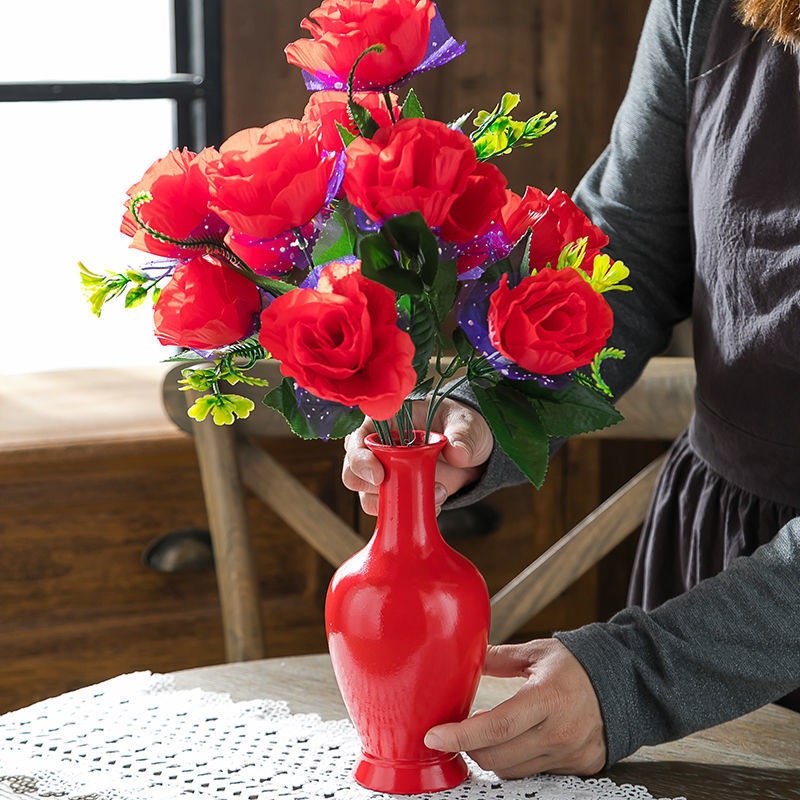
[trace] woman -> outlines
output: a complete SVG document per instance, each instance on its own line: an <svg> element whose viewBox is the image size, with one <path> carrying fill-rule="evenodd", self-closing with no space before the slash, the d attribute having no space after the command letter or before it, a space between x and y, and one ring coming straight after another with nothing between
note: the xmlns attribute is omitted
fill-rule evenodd
<svg viewBox="0 0 800 800"><path fill-rule="evenodd" d="M462 723L435 727L425 740L431 748L453 751L466 748L480 765L508 778L544 771L592 773L645 745L669 740L740 715L800 687L800 426L795 415L800 389L800 163L796 153L800 133L800 1L652 0L627 94L614 125L609 146L575 191L575 201L611 238L610 254L631 266L632 293L614 297L615 328L611 343L628 351L626 359L608 368L610 385L620 394L632 384L649 358L664 350L674 324L692 315L698 380L696 414L689 429L671 449L640 544L629 596L631 607L608 621L527 644L489 648L486 673L530 678L517 695L499 707ZM440 412L439 425L453 443L437 476L440 501L458 492L449 505L465 504L522 477L491 439L487 425L468 405L451 403ZM374 514L381 466L362 448L363 430L348 438L343 480L361 493L364 510ZM797 698L785 701L800 710Z"/></svg>

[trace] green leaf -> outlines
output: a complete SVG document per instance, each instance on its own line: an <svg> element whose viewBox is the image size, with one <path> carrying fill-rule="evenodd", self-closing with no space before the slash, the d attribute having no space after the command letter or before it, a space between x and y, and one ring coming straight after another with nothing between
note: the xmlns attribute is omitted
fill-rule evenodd
<svg viewBox="0 0 800 800"><path fill-rule="evenodd" d="M423 286L421 278L415 273L402 267L398 261L392 248L383 236L377 234L373 234L358 240L356 247L356 254L362 260L361 272L366 277L388 287L397 293L418 296L423 293Z"/></svg>
<svg viewBox="0 0 800 800"><path fill-rule="evenodd" d="M102 307L109 297L109 294L113 287L105 285L99 287L89 295L88 299L90 304L92 313L99 317L101 316Z"/></svg>
<svg viewBox="0 0 800 800"><path fill-rule="evenodd" d="M152 302L153 306L155 306L160 296L162 290L160 286L156 286L153 290L152 297Z"/></svg>
<svg viewBox="0 0 800 800"><path fill-rule="evenodd" d="M453 342L457 352L460 357L464 362L468 362L475 352L475 349L469 340L465 332L458 326L453 332Z"/></svg>
<svg viewBox="0 0 800 800"><path fill-rule="evenodd" d="M422 401L426 400L430 392L434 382L434 378L432 377L414 387L414 388L407 398L408 401Z"/></svg>
<svg viewBox="0 0 800 800"><path fill-rule="evenodd" d="M270 391L265 397L263 401L265 405L278 411L284 416L294 434L306 439L316 439L320 438L298 406L294 379L284 378L279 386ZM357 428L364 421L364 415L359 408L347 408L342 406L331 413L338 413L329 438L334 439L342 438Z"/></svg>
<svg viewBox="0 0 800 800"><path fill-rule="evenodd" d="M356 238L355 230L351 227L342 211L338 209L326 223L312 251L312 259L315 266L338 260L346 256L353 256Z"/></svg>
<svg viewBox="0 0 800 800"><path fill-rule="evenodd" d="M406 98L403 103L400 118L402 119L415 118L424 118L425 115L421 105L413 88L411 88L408 93Z"/></svg>
<svg viewBox="0 0 800 800"><path fill-rule="evenodd" d="M435 349L437 335L439 326L432 309L426 298L414 297L409 297L410 306L409 310L410 322L409 334L415 346L415 352L412 364L417 374L418 381L423 381L426 377L430 359Z"/></svg>
<svg viewBox="0 0 800 800"><path fill-rule="evenodd" d="M547 434L528 398L505 384L499 384L490 388L484 388L475 384L471 384L482 413L489 424L498 443L505 452L517 465L536 488L541 488L547 471L549 456L549 443Z"/></svg>
<svg viewBox="0 0 800 800"><path fill-rule="evenodd" d="M512 272L513 268L508 258L504 258L489 266L482 274L480 280L489 283L499 281L503 274Z"/></svg>
<svg viewBox="0 0 800 800"><path fill-rule="evenodd" d="M564 390L547 392L549 396L545 395L531 400L548 435L562 437L585 433L609 427L620 422L623 418L610 399L602 395L590 387L576 381Z"/></svg>
<svg viewBox="0 0 800 800"><path fill-rule="evenodd" d="M338 121L335 123L338 130L344 146L346 147L353 141L359 137L354 134L340 123Z"/></svg>
<svg viewBox="0 0 800 800"><path fill-rule="evenodd" d="M394 250L386 239L378 234L369 234L357 240L356 247L356 255L362 260L362 265L367 264L369 268L375 271L381 271L400 266Z"/></svg>
<svg viewBox="0 0 800 800"><path fill-rule="evenodd" d="M142 287L136 287L129 290L125 297L124 306L126 308L132 308L141 305L147 297L148 291Z"/></svg>
<svg viewBox="0 0 800 800"><path fill-rule="evenodd" d="M354 408L338 417L333 427L329 438L334 440L343 438L361 425L364 420L364 413L358 408Z"/></svg>
<svg viewBox="0 0 800 800"><path fill-rule="evenodd" d="M188 409L187 414L199 422L205 419L215 405L215 399L213 395L207 395L198 398L190 408Z"/></svg>
<svg viewBox="0 0 800 800"><path fill-rule="evenodd" d="M420 212L415 211L407 214L390 218L384 225L384 230L391 234L401 252L414 260L425 285L430 286L434 281L439 261L439 249L437 239L430 230Z"/></svg>
<svg viewBox="0 0 800 800"><path fill-rule="evenodd" d="M520 272L523 277L529 277L532 273L530 262L530 252L532 240L532 233L530 227L525 235L526 239L525 246L520 266Z"/></svg>
<svg viewBox="0 0 800 800"><path fill-rule="evenodd" d="M198 398L188 411L188 415L198 421L204 421L210 412L215 425L228 425L233 423L236 418L246 419L255 406L251 400L240 395L230 394L216 395L210 394Z"/></svg>
<svg viewBox="0 0 800 800"><path fill-rule="evenodd" d="M620 283L630 275L629 270L621 260L612 262L608 254L600 254L595 256L592 264L587 266L591 269L591 287L600 293L611 290L631 291L632 287Z"/></svg>
<svg viewBox="0 0 800 800"><path fill-rule="evenodd" d="M283 415L294 434L304 439L315 439L319 438L297 406L294 380L284 377L281 384L266 394L263 401L265 405L278 411Z"/></svg>
<svg viewBox="0 0 800 800"><path fill-rule="evenodd" d="M362 136L368 139L372 138L379 128L378 124L371 115L367 109L351 99L348 102L348 114L358 129Z"/></svg>
<svg viewBox="0 0 800 800"><path fill-rule="evenodd" d="M80 278L82 286L87 289L100 285L104 282L104 277L89 270L82 262L78 262L78 266L80 271Z"/></svg>
<svg viewBox="0 0 800 800"><path fill-rule="evenodd" d="M429 293L431 303L440 326L453 308L458 288L458 274L456 261L440 262L433 285Z"/></svg>
<svg viewBox="0 0 800 800"><path fill-rule="evenodd" d="M568 268L576 268L581 266L586 252L588 237L582 237L564 246L560 254L556 267L557 270Z"/></svg>
<svg viewBox="0 0 800 800"><path fill-rule="evenodd" d="M227 394L219 396L225 400L226 407L230 409L239 419L246 419L255 407L254 402L249 398L234 394Z"/></svg>
<svg viewBox="0 0 800 800"><path fill-rule="evenodd" d="M212 389L215 378L215 370L206 368L198 368L186 367L181 372L183 378L177 382L183 385L182 390L191 389L202 392Z"/></svg>

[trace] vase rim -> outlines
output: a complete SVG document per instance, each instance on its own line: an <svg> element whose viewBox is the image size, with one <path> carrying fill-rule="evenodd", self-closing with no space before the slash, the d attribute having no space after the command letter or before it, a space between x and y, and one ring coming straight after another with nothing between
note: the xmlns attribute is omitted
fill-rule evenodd
<svg viewBox="0 0 800 800"><path fill-rule="evenodd" d="M414 430L414 440L412 444L407 446L400 445L399 442L391 445L384 444L380 441L378 433L374 432L368 435L365 439L365 444L372 450L403 450L411 448L415 450L428 449L439 449L448 442L444 434L436 432L430 432L427 443L424 443L425 432L422 430ZM393 438L397 438L397 432L393 430Z"/></svg>

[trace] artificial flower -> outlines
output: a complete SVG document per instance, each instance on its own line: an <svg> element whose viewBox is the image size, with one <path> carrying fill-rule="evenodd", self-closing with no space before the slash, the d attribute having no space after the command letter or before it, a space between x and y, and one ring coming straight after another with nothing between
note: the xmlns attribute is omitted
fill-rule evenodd
<svg viewBox="0 0 800 800"><path fill-rule="evenodd" d="M402 120L390 127L379 129L372 139L358 138L347 147L343 188L349 200L364 211L372 221L381 221L390 216L419 211L430 227L439 227L444 223L454 203L467 189L478 166L473 145L467 136L436 120L411 118Z"/></svg>
<svg viewBox="0 0 800 800"><path fill-rule="evenodd" d="M260 293L255 284L215 259L207 257L197 257L178 266L169 282L164 287L154 307L154 327L156 336L161 344L200 349L215 349L238 341L250 334L261 305Z"/></svg>
<svg viewBox="0 0 800 800"><path fill-rule="evenodd" d="M559 269L546 268L531 276L524 278L518 286L509 289L507 274L503 276L497 289L491 296L488 317L488 332L492 345L502 354L527 371L547 375L559 375L589 363L605 344L613 328L613 313L603 296L595 291L579 272L571 268Z"/></svg>
<svg viewBox="0 0 800 800"><path fill-rule="evenodd" d="M326 88L346 89L349 74L357 59L370 47L377 44L383 45L384 51L368 53L355 67L355 89L383 89L395 83L416 68L425 57L429 44L431 23L437 12L432 0L324 0L299 26L308 31L312 38L302 38L285 47L287 60L323 82Z"/></svg>
<svg viewBox="0 0 800 800"><path fill-rule="evenodd" d="M365 414L375 419L386 419L396 413L415 384L416 374L412 366L414 346L410 336L398 327L394 292L362 276L359 261L349 263L330 263L321 270L316 288L297 289L278 297L262 312L259 341L281 364L281 372L318 397L351 406L359 406Z"/></svg>
<svg viewBox="0 0 800 800"><path fill-rule="evenodd" d="M564 247L582 238L587 238L586 253L581 266L590 273L594 258L609 241L607 236L585 216L565 192L555 188L548 196L536 188L528 186L523 198L509 191L501 216L505 231L510 241L517 242L530 228L532 232L529 253L531 269L537 270L550 265L555 266Z"/></svg>
<svg viewBox="0 0 800 800"><path fill-rule="evenodd" d="M348 114L348 94L343 91L327 90L312 93L304 110L302 121L320 124L320 136L324 150L339 151L345 148L338 128L337 123L354 135L359 135L359 130ZM353 97L356 103L367 109L379 127L387 127L400 118L402 108L399 104L399 98L395 93L389 93L392 104L392 116L390 114L382 94L374 92L356 92Z"/></svg>
<svg viewBox="0 0 800 800"><path fill-rule="evenodd" d="M132 238L131 247L156 255L172 258L180 258L198 254L197 248L182 248L172 243L160 240L146 232L135 219L130 209L132 199L145 192L152 194L152 199L138 204L137 211L140 217L150 228L173 239L216 236L223 232L226 227L209 208L210 189L205 170L208 160L217 154L212 148L207 148L197 155L185 148L173 150L150 166L139 181L128 189L125 210L120 229L122 233Z"/></svg>
<svg viewBox="0 0 800 800"><path fill-rule="evenodd" d="M235 231L256 239L271 239L287 231L304 225L321 210L328 197L330 181L337 165L337 154L324 151L319 136L319 125L284 118L261 128L245 129L228 138L219 149L218 157L209 161L207 171L212 193L210 207Z"/></svg>
<svg viewBox="0 0 800 800"><path fill-rule="evenodd" d="M451 242L467 242L487 232L498 218L505 202L506 178L496 166L486 163L477 163L474 170L469 176L465 189L453 202L446 217L441 226L441 234L444 239Z"/></svg>

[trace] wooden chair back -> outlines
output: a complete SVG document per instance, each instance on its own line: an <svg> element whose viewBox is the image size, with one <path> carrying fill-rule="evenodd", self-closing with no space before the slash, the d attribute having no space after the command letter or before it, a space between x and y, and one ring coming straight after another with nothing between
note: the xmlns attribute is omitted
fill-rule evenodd
<svg viewBox="0 0 800 800"><path fill-rule="evenodd" d="M164 376L163 398L166 411L176 425L194 436L215 557L228 661L240 661L264 657L264 647L258 590L245 506L245 487L255 494L335 567L363 546L364 540L255 442L256 437L294 438L282 416L261 404L265 389L237 383L234 391L252 398L257 407L248 419L221 428L208 419L198 424L185 413L197 394L177 389L183 363ZM492 598L492 626L489 640L495 643L505 640L642 523L663 458L656 459L522 572ZM613 428L590 435L598 438L673 439L684 430L693 412L694 366L691 358L653 358L636 385L618 404L626 420ZM276 361L264 361L257 365L253 373L277 386L281 379Z"/></svg>

